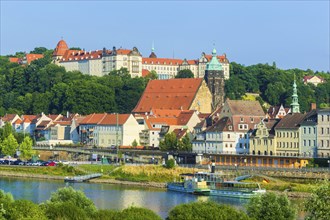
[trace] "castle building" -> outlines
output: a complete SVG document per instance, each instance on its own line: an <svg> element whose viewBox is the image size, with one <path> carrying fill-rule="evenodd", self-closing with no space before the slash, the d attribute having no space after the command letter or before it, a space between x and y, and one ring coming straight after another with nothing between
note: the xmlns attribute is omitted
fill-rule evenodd
<svg viewBox="0 0 330 220"><path fill-rule="evenodd" d="M68 71L78 71L88 75L102 76L107 74L113 70L118 70L122 68L127 68L132 77L138 77L143 75L143 72L154 70L157 74L159 79L171 79L175 77L180 70L189 69L193 72L195 78L203 78L207 63L211 61L212 55L206 55L203 51L201 58L193 60L168 58L158 58L153 47L149 57L143 57L137 48L133 46L132 50L120 48L116 50L115 46L111 51L106 49L93 51L77 50L70 50L67 44L64 40L60 40L55 49L53 55L53 63L64 67ZM222 64L225 79L229 79L229 62L225 54L217 57L218 61Z"/></svg>
<svg viewBox="0 0 330 220"><path fill-rule="evenodd" d="M213 49L212 54L212 58L210 62L206 64L206 66L204 78L209 89L212 95L212 109L213 111L218 108L219 108L223 105L224 101L224 73L223 68L221 64L218 60L216 54L216 49Z"/></svg>

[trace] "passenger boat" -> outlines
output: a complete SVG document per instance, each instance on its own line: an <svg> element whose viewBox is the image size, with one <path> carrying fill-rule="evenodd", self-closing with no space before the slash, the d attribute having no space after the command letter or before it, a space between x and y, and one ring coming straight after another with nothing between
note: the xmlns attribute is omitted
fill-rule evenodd
<svg viewBox="0 0 330 220"><path fill-rule="evenodd" d="M224 179L228 177L218 173L212 173L198 172L200 173L195 173L194 177L205 180L207 184L207 186L210 190L210 196L217 196L237 198L250 198L256 195L261 194L266 192L266 190L261 188L259 183L251 182L228 181ZM240 178L235 178L238 179Z"/></svg>
<svg viewBox="0 0 330 220"><path fill-rule="evenodd" d="M185 174L180 176L185 176L184 181L176 182L172 182L167 184L167 189L171 191L174 191L187 193L201 195L208 195L210 194L210 190L207 186L207 182L205 180L196 178L197 177L191 176L194 174L188 174L190 175Z"/></svg>

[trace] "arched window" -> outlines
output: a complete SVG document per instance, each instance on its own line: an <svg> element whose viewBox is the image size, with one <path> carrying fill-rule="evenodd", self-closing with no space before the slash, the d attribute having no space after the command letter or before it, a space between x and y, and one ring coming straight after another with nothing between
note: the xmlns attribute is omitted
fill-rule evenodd
<svg viewBox="0 0 330 220"><path fill-rule="evenodd" d="M260 151L258 151L258 155L260 155Z"/></svg>
<svg viewBox="0 0 330 220"><path fill-rule="evenodd" d="M252 154L255 155L255 151L253 149Z"/></svg>
<svg viewBox="0 0 330 220"><path fill-rule="evenodd" d="M267 155L267 151L264 151L264 155Z"/></svg>
<svg viewBox="0 0 330 220"><path fill-rule="evenodd" d="M274 152L270 151L270 155L273 155L273 153Z"/></svg>

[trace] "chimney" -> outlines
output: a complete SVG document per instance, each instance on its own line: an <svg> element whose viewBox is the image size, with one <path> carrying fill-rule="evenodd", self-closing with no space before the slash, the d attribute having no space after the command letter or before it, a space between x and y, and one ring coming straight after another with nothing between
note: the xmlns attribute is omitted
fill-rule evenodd
<svg viewBox="0 0 330 220"><path fill-rule="evenodd" d="M316 103L311 103L310 107L310 111L315 110L316 110Z"/></svg>

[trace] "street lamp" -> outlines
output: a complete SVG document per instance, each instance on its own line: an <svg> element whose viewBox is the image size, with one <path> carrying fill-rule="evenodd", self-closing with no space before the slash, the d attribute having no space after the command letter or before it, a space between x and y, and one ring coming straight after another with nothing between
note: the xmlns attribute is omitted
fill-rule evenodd
<svg viewBox="0 0 330 220"><path fill-rule="evenodd" d="M330 168L330 160L327 160L328 166L329 164L329 170Z"/></svg>

